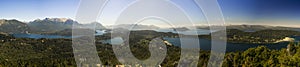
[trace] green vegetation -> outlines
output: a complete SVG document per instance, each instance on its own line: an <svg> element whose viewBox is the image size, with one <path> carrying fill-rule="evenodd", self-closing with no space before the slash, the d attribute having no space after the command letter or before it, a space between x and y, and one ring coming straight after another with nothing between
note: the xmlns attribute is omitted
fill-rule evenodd
<svg viewBox="0 0 300 67"><path fill-rule="evenodd" d="M290 50L288 52L286 48L279 50L271 50L263 46L260 46L256 48L251 48L243 52L231 53L227 53L226 58L225 56L224 65L222 66L229 67L233 66L238 67L242 66L249 67L275 67L282 66L280 67L296 66L300 66L300 43L291 43L288 45L295 47L293 48L294 49L288 48L292 50ZM291 51L294 54L290 54Z"/></svg>
<svg viewBox="0 0 300 67"><path fill-rule="evenodd" d="M0 35L0 67L53 67L53 66L57 67L61 67L65 66L70 67L75 67L76 63L73 54L72 44L70 39L39 39L19 38L15 38L8 35ZM300 43L291 42L288 47L289 48L284 48L280 50L270 50L264 46L260 46L255 48L251 48L245 51L238 52L234 52L226 53L225 58L223 64L224 67L262 67L260 66L269 67L284 66L282 67L294 66L292 67L300 66ZM148 43L150 42L151 38L155 38L160 37L165 35L170 35L166 33L162 33L158 34L153 31L146 31L142 32L132 31L129 40L132 44L130 46L133 53L137 58L142 60L147 58L151 55L148 49ZM112 66L115 65L120 65L112 50L112 46L108 44L104 44L100 42L96 42L97 51L100 58L103 64ZM168 50L166 57L161 65L164 67L173 67L177 65L180 58L180 48L175 46L167 46ZM210 55L210 51L206 51L200 50L200 58L198 63L198 67L207 66ZM97 36L96 39L101 40L109 38L104 36ZM177 36L175 34L169 37Z"/></svg>
<svg viewBox="0 0 300 67"><path fill-rule="evenodd" d="M264 30L253 32L245 32L240 30L234 29L230 29L228 30L227 31L227 41L231 43L241 43L258 44L269 44L276 43L276 41L284 39L285 37L298 36L300 35L300 32L296 31L284 30ZM219 32L215 32L216 34Z"/></svg>

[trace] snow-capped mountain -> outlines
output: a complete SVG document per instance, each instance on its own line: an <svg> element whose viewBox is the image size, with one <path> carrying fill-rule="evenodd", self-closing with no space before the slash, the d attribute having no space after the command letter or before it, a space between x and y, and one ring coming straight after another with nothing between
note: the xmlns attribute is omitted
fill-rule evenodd
<svg viewBox="0 0 300 67"><path fill-rule="evenodd" d="M92 27L92 25L96 25L96 28L94 29L105 29L105 27L101 24L97 22L94 22L90 24L79 24L78 22L71 19L63 18L46 18L42 20L38 19L28 23L28 25L30 28L32 32L50 32L59 31L67 29L71 29L73 25L73 24L81 27Z"/></svg>

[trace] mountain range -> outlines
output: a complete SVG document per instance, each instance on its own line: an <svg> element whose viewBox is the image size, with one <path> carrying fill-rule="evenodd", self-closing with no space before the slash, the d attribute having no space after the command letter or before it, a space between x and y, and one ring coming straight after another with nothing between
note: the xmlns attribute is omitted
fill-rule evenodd
<svg viewBox="0 0 300 67"><path fill-rule="evenodd" d="M251 32L263 30L289 30L296 31L300 31L300 28L290 27L276 26L261 25L230 25L226 26L226 29L236 29L247 32ZM209 29L209 26L197 26L197 29Z"/></svg>
<svg viewBox="0 0 300 67"><path fill-rule="evenodd" d="M153 25L149 25L135 24L120 24L118 25L114 25L108 26L106 27L110 29L114 28L115 29L120 28L130 30L154 30L159 29L161 28Z"/></svg>
<svg viewBox="0 0 300 67"><path fill-rule="evenodd" d="M80 27L81 28L87 28L95 26L96 28L94 29L98 30L102 30L111 29L113 26L116 30L116 28L125 29L129 30L127 29L133 28L130 30L156 30L161 28L153 25L129 24L122 24L109 26L105 27L101 24L97 22L92 22L88 24L81 24L71 19L63 18L46 18L44 19L37 19L33 21L29 22L22 22L14 19L12 20L0 19L0 33L6 33L10 34L17 33L34 33L38 34L45 33L62 32L67 30L71 30L73 24ZM289 27L277 26L258 25L257 25L230 25L226 26L226 29L236 29L241 30L247 32L251 32L263 30L285 30L300 31L300 28ZM209 29L209 26L197 26L197 29ZM186 27L181 27L183 28L178 28L184 30L190 30Z"/></svg>
<svg viewBox="0 0 300 67"><path fill-rule="evenodd" d="M76 21L72 20L73 19L61 18L46 18L42 20L39 19L32 21L28 23L23 22L16 20L6 20L4 19L0 20L0 32L9 33L41 33L54 32L61 31L67 29L72 29L73 24L78 26L81 27L85 28L92 27L95 25L96 28L94 29L101 30L106 28L101 24L97 22L93 22L89 24L81 24Z"/></svg>
<svg viewBox="0 0 300 67"><path fill-rule="evenodd" d="M2 19L1 21L0 19L0 32L7 33L24 33L28 32L29 28L29 26L27 24L17 20L6 20Z"/></svg>

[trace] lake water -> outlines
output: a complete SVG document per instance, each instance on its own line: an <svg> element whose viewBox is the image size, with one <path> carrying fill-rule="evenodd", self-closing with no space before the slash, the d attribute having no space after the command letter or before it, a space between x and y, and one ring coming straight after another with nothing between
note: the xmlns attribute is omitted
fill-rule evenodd
<svg viewBox="0 0 300 67"><path fill-rule="evenodd" d="M71 36L67 36L55 35L48 35L34 34L11 34L15 37L20 38L32 38L36 39L45 38L53 39L58 38L68 38L66 39L72 38ZM172 29L160 29L155 31L162 32L170 32L182 34L189 35L206 35L210 33L210 31L208 30L199 29L195 30L181 31L175 31ZM95 36L96 35L102 35L108 32L105 30L96 30ZM195 33L196 32L198 33Z"/></svg>
<svg viewBox="0 0 300 67"><path fill-rule="evenodd" d="M251 48L259 46L265 46L271 49L279 49L286 48L287 44L285 41L285 43L283 42L284 43L272 44L266 44L262 45L254 44L241 44L227 43L226 51L228 52L243 51L248 49ZM72 38L71 36L67 36L53 35L48 35L32 34L13 34L14 37L21 38L33 38L38 39L43 38L47 38L51 39L56 38ZM199 38L200 47L196 47L197 48L201 48L203 50L210 50L211 48L211 41L207 39L201 38ZM107 40L103 40L100 42L113 44L115 45L119 44L123 42L122 38L112 38L114 39ZM199 35L203 35L208 34L211 32L208 30L192 30L188 31L178 32L179 33L189 35L189 33L189 32L193 32L197 31ZM175 46L181 46L180 42L180 38L169 38L165 37L164 39L168 41ZM164 30L159 30L159 32L172 32L177 33L177 32L170 29L166 29ZM107 32L104 31L95 31L98 32L94 35L102 35ZM297 37L293 37L291 38L295 38L296 41L299 41L300 39L300 38L298 35ZM183 46L185 47L192 48L196 48L192 46ZM188 39L193 40L195 40L196 39L190 38ZM192 34L190 34L190 35L194 35Z"/></svg>
<svg viewBox="0 0 300 67"><path fill-rule="evenodd" d="M106 30L96 30L95 36L96 35L103 35L103 34L107 33Z"/></svg>
<svg viewBox="0 0 300 67"><path fill-rule="evenodd" d="M286 42L281 42L283 43L271 44L266 44L262 45L256 44L243 44L231 43L227 43L226 47L226 51L229 52L242 51L246 50L250 48L261 46L265 46L270 49L279 49L286 48L286 47L288 43ZM206 39L202 38L199 38L200 47L198 48L201 48L203 50L211 50L211 40ZM180 38L163 38L173 44L175 46L181 46ZM191 39L195 39L193 38L188 38ZM192 48L196 48L194 47L189 47ZM189 46L184 46L187 47Z"/></svg>
<svg viewBox="0 0 300 67"><path fill-rule="evenodd" d="M108 40L102 40L99 42L111 44L114 45L119 45L123 43L124 42L122 38L120 37L116 37Z"/></svg>
<svg viewBox="0 0 300 67"><path fill-rule="evenodd" d="M256 47L261 46L265 46L270 49L274 49L278 50L284 48L286 48L288 43L289 42L281 42L283 43L271 44L262 44L264 45L260 44L262 45L256 44L250 44L234 43L227 43L226 48L226 52L231 52L242 51L247 50L247 49ZM188 46L184 46L182 47L189 48L199 48L203 50L211 50L211 40L206 39L202 38L199 38L200 47ZM172 45L176 46L181 47L181 45L180 38L173 38L165 37L164 40L166 40L172 44ZM103 40L100 42L112 44L114 45L118 45L122 43L124 41L120 38L112 38L114 39L107 40ZM187 40L197 40L194 38L184 38Z"/></svg>
<svg viewBox="0 0 300 67"><path fill-rule="evenodd" d="M160 30L156 30L154 31L163 32L169 32L181 34L188 35L206 35L210 34L211 30L210 32L210 30L198 29L191 30L183 31L176 31L172 29L158 29ZM214 31L212 31L212 32L216 32Z"/></svg>
<svg viewBox="0 0 300 67"><path fill-rule="evenodd" d="M12 34L14 37L19 38L32 38L36 39L45 38L52 39L61 38L65 38L68 39L73 37L71 36L67 36L53 35L48 35L34 34Z"/></svg>
<svg viewBox="0 0 300 67"><path fill-rule="evenodd" d="M35 34L11 34L15 37L18 38L32 38L36 39L45 38L51 39L64 38L69 39L73 38L72 36L68 36L54 35L49 35ZM108 32L105 32L105 30L96 30L95 36L96 35L102 35ZM79 36L74 36L74 37L78 37Z"/></svg>

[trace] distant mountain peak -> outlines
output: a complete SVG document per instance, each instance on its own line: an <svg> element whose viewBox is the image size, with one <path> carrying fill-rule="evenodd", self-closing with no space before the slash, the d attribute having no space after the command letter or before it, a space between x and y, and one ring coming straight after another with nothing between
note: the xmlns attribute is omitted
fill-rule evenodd
<svg viewBox="0 0 300 67"><path fill-rule="evenodd" d="M68 18L46 18L44 19L40 20L42 19L37 19L33 21L30 22L29 25L32 24L39 23L37 24L43 23L47 23L45 24L49 23L53 23L64 24L70 25L75 24L80 24L78 22Z"/></svg>
<svg viewBox="0 0 300 67"><path fill-rule="evenodd" d="M127 29L130 30L128 29L133 30L153 30L161 28L159 27L154 25L150 25L136 24L120 24L116 25L108 26L107 28L111 29L114 28L116 29L119 28Z"/></svg>
<svg viewBox="0 0 300 67"><path fill-rule="evenodd" d="M14 19L10 20L4 19L0 19L0 32L9 33L24 33L28 32L33 33L40 33L55 32L67 29L72 29L73 24L80 26L82 28L87 28L94 27L94 26L96 27L91 29L95 29L100 30L106 29L101 23L97 22L93 22L89 24L81 24L76 21L72 20L73 19L63 18L46 18L44 19L37 19L28 23L25 23Z"/></svg>
<svg viewBox="0 0 300 67"><path fill-rule="evenodd" d="M46 18L42 20L41 19L37 19L32 22L35 22L46 21L59 22L63 22L61 23L68 22L72 22L70 21L74 22L74 20L67 18Z"/></svg>
<svg viewBox="0 0 300 67"><path fill-rule="evenodd" d="M64 18L45 18L44 20L54 21L59 22L67 22L65 21L70 20L72 19Z"/></svg>
<svg viewBox="0 0 300 67"><path fill-rule="evenodd" d="M253 31L268 30L287 30L300 31L300 28L290 27L278 26L264 25L249 25L244 24L240 25L230 25L226 26L226 29L236 29L244 31L253 32ZM209 29L209 26L199 26L196 28L201 29Z"/></svg>

